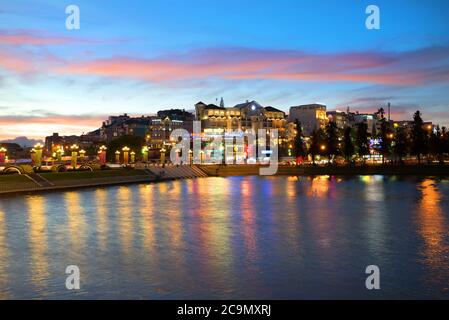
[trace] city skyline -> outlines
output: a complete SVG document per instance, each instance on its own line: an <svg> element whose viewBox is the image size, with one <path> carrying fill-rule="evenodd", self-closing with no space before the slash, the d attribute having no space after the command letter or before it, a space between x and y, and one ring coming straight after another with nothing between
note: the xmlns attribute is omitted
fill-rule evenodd
<svg viewBox="0 0 449 320"><path fill-rule="evenodd" d="M449 30L445 18L449 3L435 0L431 6L414 1L377 1L381 14L381 30L367 30L365 25L367 1L352 1L342 8L336 0L323 3L283 1L284 7L271 1L261 4L251 1L209 5L203 1L185 3L174 1L171 6L159 2L148 4L133 2L126 6L115 0L102 7L85 1L77 1L81 14L81 30L65 30L65 4L53 0L0 4L0 140L18 137L41 138L54 132L65 134L79 134L98 128L107 115L126 113L133 115L152 114L161 109L179 108L189 110L199 100L212 104L223 96L227 106L253 99L287 112L290 106L316 102L326 103L329 110L351 108L355 110L373 112L390 102L392 106L392 117L398 120L409 120L418 108L427 120L443 125L449 125L447 94L449 87Z"/></svg>

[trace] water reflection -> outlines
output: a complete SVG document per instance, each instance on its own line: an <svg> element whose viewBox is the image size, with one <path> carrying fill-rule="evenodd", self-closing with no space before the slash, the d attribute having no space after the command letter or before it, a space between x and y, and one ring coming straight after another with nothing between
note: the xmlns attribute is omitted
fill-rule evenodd
<svg viewBox="0 0 449 320"><path fill-rule="evenodd" d="M385 187L385 183L382 176L363 176L359 178L364 182L363 195L365 200L364 211L367 213L364 217L364 231L365 229L364 236L368 239L367 244L372 253L376 255L376 259L378 259L379 263L385 259L385 246L387 239L385 235L388 231L389 226L386 224L385 217L386 208L385 205L385 196L386 192Z"/></svg>
<svg viewBox="0 0 449 320"><path fill-rule="evenodd" d="M100 251L103 252L107 251L108 233L109 228L108 223L108 210L107 212L108 204L108 192L104 188L100 188L95 191L95 201L97 216L96 215L97 236L98 246Z"/></svg>
<svg viewBox="0 0 449 320"><path fill-rule="evenodd" d="M446 218L441 206L441 201L442 195L435 184L435 180L427 179L420 184L421 196L417 213L419 230L424 242L424 247L422 251L425 265L429 268L429 272L426 276L426 281L431 282L440 287L440 290L449 293L449 245L447 240L448 236L448 228Z"/></svg>
<svg viewBox="0 0 449 320"><path fill-rule="evenodd" d="M132 254L133 247L132 245L134 233L133 230L133 210L134 206L139 205L132 202L132 197L131 190L129 186L120 186L117 191L116 202L117 208L118 230L120 238L120 242L122 253L128 256Z"/></svg>
<svg viewBox="0 0 449 320"><path fill-rule="evenodd" d="M329 176L319 176L317 177L312 177L308 178L309 182L310 182L310 186L308 190L307 195L311 197L324 198L328 196L329 188L330 184L329 183Z"/></svg>
<svg viewBox="0 0 449 320"><path fill-rule="evenodd" d="M47 237L46 212L46 207L45 198L42 196L27 197L29 234L29 242L31 257L31 280L38 290L39 291L46 290L49 274L49 263L47 259L48 246Z"/></svg>
<svg viewBox="0 0 449 320"><path fill-rule="evenodd" d="M154 221L154 208L155 202L153 198L154 191L153 189L153 185L146 185L139 188L140 198L140 205L139 209L140 215L140 225L142 232L142 241L144 250L144 254L149 256L151 261L155 261L157 252L155 248L156 239L155 234L156 231Z"/></svg>
<svg viewBox="0 0 449 320"><path fill-rule="evenodd" d="M86 240L87 225L85 219L83 209L83 204L81 200L80 193L75 191L65 192L65 209L67 210L67 214L68 234L70 241L71 248L70 252L75 253L82 254L85 248L86 244L85 242Z"/></svg>
<svg viewBox="0 0 449 320"><path fill-rule="evenodd" d="M252 207L252 197L253 193L252 186L253 184L248 180L241 182L240 213L241 211L242 219L243 226L242 235L244 240L247 256L247 260L250 264L254 262L257 258L257 244L256 233L257 229L256 222L255 211ZM249 268L255 268L252 264Z"/></svg>
<svg viewBox="0 0 449 320"><path fill-rule="evenodd" d="M8 298L9 294L7 289L8 285L8 273L7 273L9 266L9 250L7 245L6 224L5 213L0 205L0 299L4 299Z"/></svg>
<svg viewBox="0 0 449 320"><path fill-rule="evenodd" d="M47 297L70 297L64 286L64 267L71 264L79 265L84 276L79 297L90 298L257 299L300 298L370 298L363 285L363 265L380 263L385 267L388 283L375 298L401 298L406 288L412 298L446 297L449 280L448 194L449 184L432 179L408 181L378 177L339 178L324 176L315 178L295 177L251 177L211 178L165 183L135 185L18 197L2 198L0 205L0 297L24 298ZM409 211L417 207L418 211L412 216Z"/></svg>

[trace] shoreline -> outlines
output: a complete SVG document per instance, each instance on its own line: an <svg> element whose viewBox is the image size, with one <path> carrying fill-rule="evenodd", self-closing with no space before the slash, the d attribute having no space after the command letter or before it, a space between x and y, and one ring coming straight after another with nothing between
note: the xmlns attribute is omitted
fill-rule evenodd
<svg viewBox="0 0 449 320"><path fill-rule="evenodd" d="M27 175L0 175L0 196L6 196L47 192L53 192L89 188L146 183L162 182L203 177L259 176L260 165L185 165L183 166L168 166L164 168L158 167L146 169L123 169L86 172L44 173L37 175L49 184L47 185L38 185L36 181ZM388 176L449 176L449 165L377 165L355 166L328 166L279 166L276 176L320 176L324 175L335 176L383 175ZM14 180L8 187L8 180Z"/></svg>

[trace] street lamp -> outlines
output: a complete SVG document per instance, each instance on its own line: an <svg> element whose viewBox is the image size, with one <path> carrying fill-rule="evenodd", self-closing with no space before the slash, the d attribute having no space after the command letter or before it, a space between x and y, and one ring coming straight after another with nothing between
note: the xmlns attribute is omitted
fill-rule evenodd
<svg viewBox="0 0 449 320"><path fill-rule="evenodd" d="M145 146L142 148L143 162L147 163L145 162L148 162L148 156L149 150L147 146Z"/></svg>
<svg viewBox="0 0 449 320"><path fill-rule="evenodd" d="M3 147L1 147L0 150L0 163L4 163L5 161L5 160L7 149Z"/></svg>
<svg viewBox="0 0 449 320"><path fill-rule="evenodd" d="M160 160L162 165L164 166L165 162L165 154L166 150L164 147L160 149L160 158L161 156Z"/></svg>
<svg viewBox="0 0 449 320"><path fill-rule="evenodd" d="M80 157L80 161L84 161L85 156L86 152L86 151L82 149L82 150L79 151Z"/></svg>
<svg viewBox="0 0 449 320"><path fill-rule="evenodd" d="M56 155L58 163L59 161L60 163L62 159L62 155L64 151L59 147L56 151Z"/></svg>
<svg viewBox="0 0 449 320"><path fill-rule="evenodd" d="M75 144L74 144L70 147L71 151L71 165L73 169L76 169L77 165L77 158L79 146Z"/></svg>
<svg viewBox="0 0 449 320"><path fill-rule="evenodd" d="M130 148L129 148L126 146L122 148L124 160L124 164L127 165L129 161L129 154Z"/></svg>
<svg viewBox="0 0 449 320"><path fill-rule="evenodd" d="M135 161L135 152L133 151L130 153L131 157L131 163L134 163Z"/></svg>
<svg viewBox="0 0 449 320"><path fill-rule="evenodd" d="M35 153L34 157L34 163L36 167L40 167L41 166L42 158L43 145L42 145L39 143L35 145L33 149Z"/></svg>
<svg viewBox="0 0 449 320"><path fill-rule="evenodd" d="M191 150L189 150L189 162L191 166L193 163L193 151Z"/></svg>
<svg viewBox="0 0 449 320"><path fill-rule="evenodd" d="M106 153L107 147L103 145L99 148L98 154L100 163L102 166L106 164Z"/></svg>

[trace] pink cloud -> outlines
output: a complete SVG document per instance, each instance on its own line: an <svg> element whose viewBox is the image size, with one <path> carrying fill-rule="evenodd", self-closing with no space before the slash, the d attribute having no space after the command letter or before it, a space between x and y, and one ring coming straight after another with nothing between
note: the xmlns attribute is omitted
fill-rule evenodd
<svg viewBox="0 0 449 320"><path fill-rule="evenodd" d="M273 80L358 83L407 86L413 86L433 82L449 82L449 47L435 47L407 52L358 52L336 53L310 53L294 50L271 50L240 48L213 48L196 50L183 54L162 56L155 58L142 58L114 56L109 58L91 59L79 61L63 60L54 56L41 56L29 51L16 55L17 51L5 50L0 55L0 68L21 73L39 71L40 74L51 74L119 78L161 83L188 80L229 79L239 80L250 79L268 79Z"/></svg>
<svg viewBox="0 0 449 320"><path fill-rule="evenodd" d="M93 116L87 115L68 115L48 114L50 115L36 116L0 116L0 140L12 138L19 136L27 136L33 138L42 138L49 135L53 132L58 132L62 135L78 135L84 132L86 133L99 128L106 117L105 115L97 115Z"/></svg>
<svg viewBox="0 0 449 320"><path fill-rule="evenodd" d="M106 115L97 115L93 116L85 115L67 115L49 114L51 115L37 116L0 116L0 125L6 125L17 124L17 125L30 123L51 125L55 124L59 125L74 126L82 126L87 127L98 128L101 124L107 117Z"/></svg>
<svg viewBox="0 0 449 320"><path fill-rule="evenodd" d="M341 82L353 82L392 85L416 85L431 81L447 81L449 67L446 61L449 57L449 48L434 48L430 49L406 53L376 53L312 54L296 51L257 50L251 49L213 49L191 52L185 55L160 57L156 59L139 59L127 57L117 57L87 61L65 65L56 69L57 73L134 79L157 82L196 79L214 78L221 79L269 79L299 81ZM436 60L436 55L441 60Z"/></svg>
<svg viewBox="0 0 449 320"><path fill-rule="evenodd" d="M15 54L11 52L4 51L0 51L0 68L10 71L18 73L31 73L36 71L33 61L30 59L26 59L26 57Z"/></svg>
<svg viewBox="0 0 449 320"><path fill-rule="evenodd" d="M15 46L22 46L26 45L31 46L42 46L59 45L76 44L103 43L106 41L95 40L73 37L59 35L49 34L43 31L37 30L0 30L0 45Z"/></svg>

